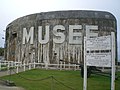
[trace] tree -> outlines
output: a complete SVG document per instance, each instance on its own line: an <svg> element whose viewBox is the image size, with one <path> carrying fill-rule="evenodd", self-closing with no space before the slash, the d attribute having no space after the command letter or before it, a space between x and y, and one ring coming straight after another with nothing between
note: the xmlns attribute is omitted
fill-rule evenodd
<svg viewBox="0 0 120 90"><path fill-rule="evenodd" d="M0 56L4 56L4 48L0 47Z"/></svg>

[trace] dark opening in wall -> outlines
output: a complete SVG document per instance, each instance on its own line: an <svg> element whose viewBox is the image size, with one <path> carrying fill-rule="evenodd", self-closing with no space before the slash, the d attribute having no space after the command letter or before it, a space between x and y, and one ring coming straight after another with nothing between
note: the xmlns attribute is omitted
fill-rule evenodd
<svg viewBox="0 0 120 90"><path fill-rule="evenodd" d="M15 32L13 32L12 35L13 38L16 38L17 37L17 33Z"/></svg>

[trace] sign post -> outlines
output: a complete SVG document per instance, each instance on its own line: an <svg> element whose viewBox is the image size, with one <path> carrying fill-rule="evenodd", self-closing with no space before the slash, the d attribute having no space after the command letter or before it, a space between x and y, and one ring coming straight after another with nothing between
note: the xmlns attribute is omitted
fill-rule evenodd
<svg viewBox="0 0 120 90"><path fill-rule="evenodd" d="M111 90L114 90L115 88L115 84L114 86L115 82L115 37L114 32L111 32L111 35L98 37L94 38L84 38L84 84L83 88L85 88L82 90L87 90L87 66L91 66L106 67L111 67L111 74L112 72L111 81Z"/></svg>
<svg viewBox="0 0 120 90"><path fill-rule="evenodd" d="M84 79L83 90L87 90L87 71L86 58L86 47L85 49L86 45L86 37L84 37Z"/></svg>
<svg viewBox="0 0 120 90"><path fill-rule="evenodd" d="M115 90L115 36L114 32L111 32L111 38L112 44L111 42L112 55L112 70L111 71L112 73L111 76L112 74L111 79L111 90Z"/></svg>

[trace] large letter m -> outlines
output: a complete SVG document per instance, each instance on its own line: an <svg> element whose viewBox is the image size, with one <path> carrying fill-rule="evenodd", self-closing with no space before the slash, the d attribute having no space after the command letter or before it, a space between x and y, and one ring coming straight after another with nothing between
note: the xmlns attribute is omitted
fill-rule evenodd
<svg viewBox="0 0 120 90"><path fill-rule="evenodd" d="M27 29L25 28L23 28L23 39L22 40L24 45L27 41L27 44L30 40L30 44L33 44L33 39L34 31L34 27L31 27L28 33L27 34Z"/></svg>

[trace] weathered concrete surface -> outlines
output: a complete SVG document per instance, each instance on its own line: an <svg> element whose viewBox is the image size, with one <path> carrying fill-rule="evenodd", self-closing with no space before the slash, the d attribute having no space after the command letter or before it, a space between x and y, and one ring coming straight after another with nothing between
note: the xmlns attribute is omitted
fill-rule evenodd
<svg viewBox="0 0 120 90"><path fill-rule="evenodd" d="M83 51L84 47L83 42L83 38L85 35L85 25L98 25L98 31L92 31L99 34L97 35L99 36L110 35L111 31L116 32L116 20L114 16L110 13L101 11L90 11L75 10L71 11L60 11L52 12L38 13L25 16L17 19L9 24L6 29L6 53L5 58L10 61L16 61L24 63L24 62L27 63L39 62L49 64L58 64L61 62L58 60L62 59L64 61L79 63L83 62L83 55L84 55ZM83 25L82 30L80 30L78 31L82 33L82 44L77 45L73 45L68 43L69 39L69 25ZM54 43L53 41L54 35L52 34L53 30L53 27L57 25L62 25L65 27L65 31L61 32L65 34L65 39L64 43L58 44ZM43 28L42 34L44 37L45 31L45 26L48 25L50 26L50 33L49 35L50 39L48 43L44 44L39 43L38 40L38 26L42 26ZM22 44L23 40L22 41L23 33L23 28L26 28L28 32L33 25L34 29L34 42L31 46L30 42L26 43L27 44Z"/></svg>

